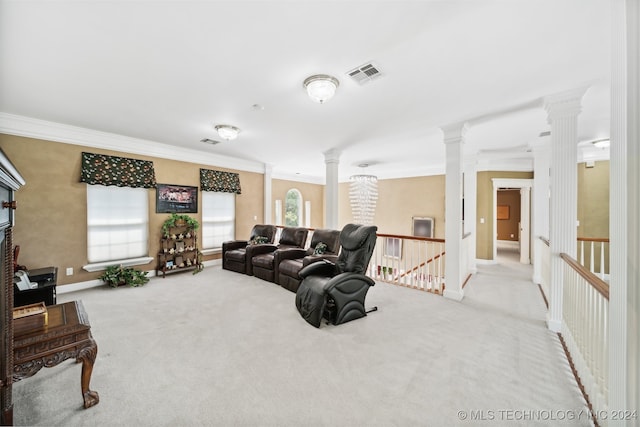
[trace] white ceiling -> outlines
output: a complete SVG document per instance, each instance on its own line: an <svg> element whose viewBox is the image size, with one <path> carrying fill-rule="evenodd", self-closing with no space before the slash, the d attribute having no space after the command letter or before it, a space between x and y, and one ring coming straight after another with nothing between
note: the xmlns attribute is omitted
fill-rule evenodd
<svg viewBox="0 0 640 427"><path fill-rule="evenodd" d="M544 96L588 85L579 122L578 138L581 143L609 136L610 5L608 0L551 0L331 1L325 0L271 1L54 1L0 0L0 112L117 134L163 144L270 164L276 177L297 176L303 180L323 180L325 173L324 151L340 150L340 180L362 171L357 164L372 164L366 171L384 178L444 172L444 148L440 126L470 120L465 153L477 153L488 162L510 156L503 151L523 152L522 147L535 143L540 133L549 129L541 101ZM341 83L335 97L323 105L312 102L301 87L305 77L319 73L335 75ZM372 60L385 75L361 87L345 73ZM212 127L223 122L242 128L239 139L211 146L199 141L204 138L219 139Z"/></svg>

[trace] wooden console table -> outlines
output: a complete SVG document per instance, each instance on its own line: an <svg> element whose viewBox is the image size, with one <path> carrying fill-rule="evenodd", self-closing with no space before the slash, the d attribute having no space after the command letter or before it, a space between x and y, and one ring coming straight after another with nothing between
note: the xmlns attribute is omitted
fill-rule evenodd
<svg viewBox="0 0 640 427"><path fill-rule="evenodd" d="M98 404L99 400L98 393L89 389L90 380L97 353L97 345L91 334L89 320L82 303L80 300L66 303L48 306L48 325L43 329L14 337L14 360L13 383L34 375L43 367L52 367L70 358L75 358L78 363L82 361L81 388L85 409Z"/></svg>

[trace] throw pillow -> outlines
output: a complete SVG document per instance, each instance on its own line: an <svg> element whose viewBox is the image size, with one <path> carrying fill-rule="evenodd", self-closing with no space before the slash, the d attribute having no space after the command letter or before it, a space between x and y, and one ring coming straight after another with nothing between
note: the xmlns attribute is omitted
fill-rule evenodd
<svg viewBox="0 0 640 427"><path fill-rule="evenodd" d="M252 245L268 243L268 238L263 236L257 236L252 239L248 242Z"/></svg>
<svg viewBox="0 0 640 427"><path fill-rule="evenodd" d="M314 255L319 255L324 254L324 253L327 249L327 245L322 242L319 242L315 247L314 251Z"/></svg>

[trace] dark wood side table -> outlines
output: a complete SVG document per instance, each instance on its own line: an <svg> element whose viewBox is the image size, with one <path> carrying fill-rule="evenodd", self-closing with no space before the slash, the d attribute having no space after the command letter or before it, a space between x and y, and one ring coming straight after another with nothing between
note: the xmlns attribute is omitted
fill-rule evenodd
<svg viewBox="0 0 640 427"><path fill-rule="evenodd" d="M43 367L52 367L70 358L76 358L76 362L82 362L81 388L85 409L100 403L98 393L89 389L90 381L94 363L97 355L97 345L91 334L89 321L81 300L46 307L48 315L48 325L43 329L27 333L14 337L14 360L13 383L34 375Z"/></svg>

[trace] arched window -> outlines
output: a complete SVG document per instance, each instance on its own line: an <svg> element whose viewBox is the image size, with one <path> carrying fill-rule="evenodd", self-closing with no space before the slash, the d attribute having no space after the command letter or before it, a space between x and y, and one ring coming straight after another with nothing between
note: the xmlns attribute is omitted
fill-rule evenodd
<svg viewBox="0 0 640 427"><path fill-rule="evenodd" d="M303 222L302 213L302 195L300 191L296 189L291 189L286 192L285 215L285 226L301 226Z"/></svg>

